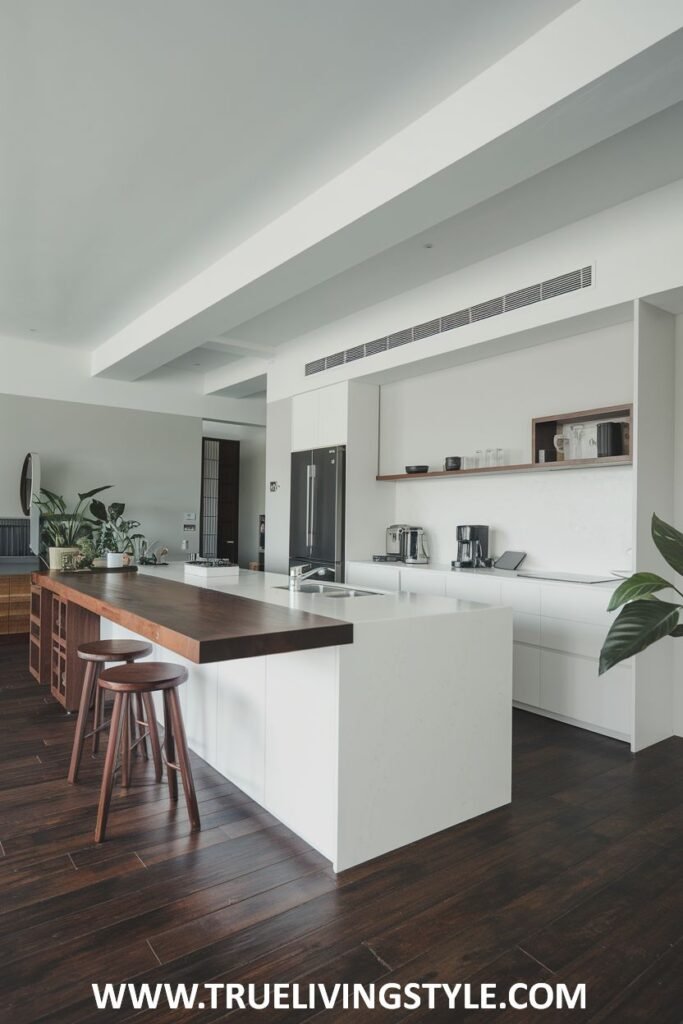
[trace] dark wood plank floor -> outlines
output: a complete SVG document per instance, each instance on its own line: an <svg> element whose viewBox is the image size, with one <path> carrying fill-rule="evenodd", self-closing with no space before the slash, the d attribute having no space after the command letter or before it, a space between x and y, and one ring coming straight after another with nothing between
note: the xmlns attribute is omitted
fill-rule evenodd
<svg viewBox="0 0 683 1024"><path fill-rule="evenodd" d="M197 758L194 763L204 831L192 837L183 805L171 815L165 788L157 787L138 762L133 789L114 798L109 841L97 848L92 841L100 763L87 758L79 786L65 782L74 723L27 674L24 646L1 646L0 663L0 1019L17 1022L218 1020L226 1015L207 1011L96 1011L90 991L90 982L335 982L434 981L587 983L587 1011L512 1011L354 1012L359 1024L476 1019L530 1021L589 1020L621 1024L683 1021L683 740L671 739L634 758L623 744L521 713L515 713L514 798L512 805L335 877L325 860ZM313 1019L311 1012L265 1011L229 1015L268 1024ZM326 1024L341 1018L344 1010L317 1013Z"/></svg>

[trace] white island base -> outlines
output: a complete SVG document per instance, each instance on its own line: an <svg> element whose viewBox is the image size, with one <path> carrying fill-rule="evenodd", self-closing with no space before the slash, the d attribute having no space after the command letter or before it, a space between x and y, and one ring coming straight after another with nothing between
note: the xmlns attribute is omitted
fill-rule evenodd
<svg viewBox="0 0 683 1024"><path fill-rule="evenodd" d="M510 802L511 796L512 627L510 609L405 593L338 599L277 589L287 578L271 574L242 572L238 583L209 582L210 588L354 622L354 644L343 646L200 665L156 645L153 657L186 665L190 678L179 692L190 748L330 860L338 872ZM126 629L102 619L102 637L132 636ZM172 566L163 578L182 579L182 567Z"/></svg>

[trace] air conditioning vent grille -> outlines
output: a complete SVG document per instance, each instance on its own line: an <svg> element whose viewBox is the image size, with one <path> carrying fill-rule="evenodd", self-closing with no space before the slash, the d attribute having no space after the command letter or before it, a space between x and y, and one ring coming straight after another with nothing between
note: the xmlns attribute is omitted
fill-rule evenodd
<svg viewBox="0 0 683 1024"><path fill-rule="evenodd" d="M402 329L389 335L310 362L305 364L305 375L309 376L351 362L384 352L483 320L505 314L524 307L592 286L593 282L593 268L589 265L519 289L475 305L420 324Z"/></svg>

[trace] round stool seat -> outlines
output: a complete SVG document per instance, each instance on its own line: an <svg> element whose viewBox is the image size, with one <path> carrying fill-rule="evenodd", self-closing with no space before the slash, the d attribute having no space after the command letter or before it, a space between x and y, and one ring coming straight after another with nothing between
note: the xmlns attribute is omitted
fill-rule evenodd
<svg viewBox="0 0 683 1024"><path fill-rule="evenodd" d="M99 677L99 685L103 688L118 693L138 693L165 690L178 687L188 679L188 669L176 664L161 662L145 662L118 665L101 673Z"/></svg>
<svg viewBox="0 0 683 1024"><path fill-rule="evenodd" d="M80 644L77 649L78 657L87 661L102 663L147 657L153 652L153 646L147 642L129 639L106 639Z"/></svg>

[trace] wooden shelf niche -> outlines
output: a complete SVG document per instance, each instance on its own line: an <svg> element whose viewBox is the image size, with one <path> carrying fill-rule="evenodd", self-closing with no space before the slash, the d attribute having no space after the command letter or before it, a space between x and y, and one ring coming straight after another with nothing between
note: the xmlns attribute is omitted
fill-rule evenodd
<svg viewBox="0 0 683 1024"><path fill-rule="evenodd" d="M536 418L532 420L532 457L535 465L545 465L539 461L539 452L544 451L551 456L555 465L562 466L575 464L584 465L600 465L632 462L632 404L605 407L564 414ZM554 440L557 435L568 437L581 427L581 458L569 459L566 453L555 451ZM597 435L599 424L612 423L619 425L615 427L616 443L610 453L599 456Z"/></svg>

